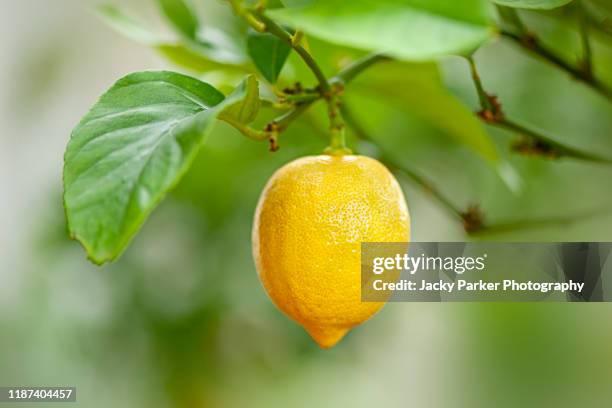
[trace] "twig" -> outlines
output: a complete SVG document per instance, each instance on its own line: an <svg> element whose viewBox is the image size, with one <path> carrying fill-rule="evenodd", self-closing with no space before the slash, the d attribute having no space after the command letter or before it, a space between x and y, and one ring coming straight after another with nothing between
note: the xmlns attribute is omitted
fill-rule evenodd
<svg viewBox="0 0 612 408"><path fill-rule="evenodd" d="M296 105L293 109L284 114L267 124L264 131L270 135L269 139L270 143L270 150L274 152L279 149L278 140L279 135L287 129L291 123L305 112L317 100L313 100Z"/></svg>
<svg viewBox="0 0 612 408"><path fill-rule="evenodd" d="M316 101L312 101L306 102L296 105L293 109L276 119L271 122L268 126L273 126L277 131L281 132L285 131L292 122L296 119L303 113L310 108L310 106Z"/></svg>
<svg viewBox="0 0 612 408"><path fill-rule="evenodd" d="M580 36L582 45L583 53L581 64L582 73L585 78L593 80L594 76L592 58L592 48L589 33L589 24L587 12L584 4L582 0L580 0L577 4L579 16Z"/></svg>
<svg viewBox="0 0 612 408"><path fill-rule="evenodd" d="M535 34L529 31L514 8L496 5L499 14L502 20L514 28L516 32L502 28L501 35L513 41L526 50L568 73L574 78L582 82L609 99L612 99L612 91L599 81L592 74L591 47L587 32L588 17L587 12L582 4L580 4L581 22L581 36L583 43L584 54L582 63L580 67L575 67L541 44Z"/></svg>
<svg viewBox="0 0 612 408"><path fill-rule="evenodd" d="M483 85L474 60L472 56L466 57L470 67L470 72L476 89L480 104L482 110L478 113L482 118L488 122L492 122L503 118L503 114L501 107L493 97L486 92Z"/></svg>
<svg viewBox="0 0 612 408"><path fill-rule="evenodd" d="M244 135L250 139L256 141L263 141L268 139L272 136L269 132L265 130L261 131L253 128L232 118L231 116L227 115L219 115L218 119L226 122L238 130Z"/></svg>
<svg viewBox="0 0 612 408"><path fill-rule="evenodd" d="M525 154L537 155L552 158L568 157L576 159L608 164L612 164L612 160L607 158L567 146L547 136L521 125L506 117L503 111L502 106L496 97L486 92L477 69L474 61L472 57L466 57L470 66L472 79L480 101L481 109L477 114L482 120L491 125L518 133L525 139L514 145L516 151Z"/></svg>
<svg viewBox="0 0 612 408"><path fill-rule="evenodd" d="M331 86L324 73L310 54L298 41L294 41L294 38L280 26L262 13L260 11L256 16L265 26L265 31L277 37L291 46L306 64L318 80L320 88L322 93L328 93L332 91Z"/></svg>
<svg viewBox="0 0 612 408"><path fill-rule="evenodd" d="M332 78L330 82L336 82L347 83L351 81L358 75L373 65L380 62L385 61L390 61L391 58L381 53L372 53L350 64L346 67L342 69L339 73Z"/></svg>
<svg viewBox="0 0 612 408"><path fill-rule="evenodd" d="M340 106L339 95L343 89L343 84L335 84L332 86L323 72L317 63L307 50L301 44L302 35L299 31L293 36L271 19L263 13L264 9L261 3L253 9L246 9L239 0L229 0L236 14L242 17L255 29L261 32L267 32L275 36L289 45L302 59L312 72L317 79L319 84L318 91L321 97L327 101L330 124L331 141L330 145L325 151L330 154L343 154L350 153L350 150L346 148L345 138L344 123L338 107ZM275 135L270 138L272 151L277 148L276 141L277 133L273 133ZM300 114L302 110L296 110L296 116Z"/></svg>
<svg viewBox="0 0 612 408"><path fill-rule="evenodd" d="M234 11L236 15L237 15L244 19L252 28L258 32L266 32L266 26L261 21L257 20L253 14L243 6L240 0L228 0ZM261 4L256 7L260 7L263 5Z"/></svg>
<svg viewBox="0 0 612 408"><path fill-rule="evenodd" d="M287 129L293 121L303 114L316 100L310 101L295 105L292 109L267 124L263 130L258 130L233 119L231 116L226 116L222 115L218 118L228 123L237 129L244 135L250 139L257 141L261 141L268 140L270 143L270 151L274 152L279 149L278 142L279 135Z"/></svg>
<svg viewBox="0 0 612 408"><path fill-rule="evenodd" d="M284 94L279 97L280 103L287 103L285 102L297 104L310 103L321 99L321 95L317 93L300 93L296 94Z"/></svg>
<svg viewBox="0 0 612 408"><path fill-rule="evenodd" d="M590 26L598 30L605 35L612 36L612 21L610 17L606 15L602 15L600 11L596 9L594 10L593 4L589 3L582 3L582 7L586 14L587 20Z"/></svg>
<svg viewBox="0 0 612 408"><path fill-rule="evenodd" d="M515 145L515 150L525 154L536 154L552 158L559 158L564 157L593 162L607 164L612 164L612 160L604 157L582 151L562 144L540 133L534 131L516 123L505 118L501 121L493 124L495 126L506 129L527 137L527 141L520 142Z"/></svg>
<svg viewBox="0 0 612 408"><path fill-rule="evenodd" d="M541 58L571 75L575 79L580 81L607 98L612 100L612 91L594 77L590 77L584 74L583 70L573 66L542 45L538 39L532 33L527 36L518 35L506 30L502 30L501 35L513 41L524 49Z"/></svg>
<svg viewBox="0 0 612 408"><path fill-rule="evenodd" d="M505 233L518 230L562 226L568 226L579 221L582 221L611 213L610 206L588 211L571 216L565 217L556 217L536 219L531 219L517 220L488 225L484 226L480 229L471 233L474 236L479 236L489 234Z"/></svg>
<svg viewBox="0 0 612 408"><path fill-rule="evenodd" d="M525 37L529 36L529 32L521 19L518 14L515 8L500 5L495 3L495 7L502 21L514 27L518 31L520 35Z"/></svg>
<svg viewBox="0 0 612 408"><path fill-rule="evenodd" d="M228 0L234 11L237 15L241 17L254 29L259 32L267 32L275 36L285 42L294 49L314 74L318 81L322 92L329 92L331 87L326 77L316 62L305 48L300 45L300 41L296 41L289 33L272 20L265 16L262 12L264 5L258 4L253 11L243 6L240 0ZM301 35L300 33L296 38Z"/></svg>

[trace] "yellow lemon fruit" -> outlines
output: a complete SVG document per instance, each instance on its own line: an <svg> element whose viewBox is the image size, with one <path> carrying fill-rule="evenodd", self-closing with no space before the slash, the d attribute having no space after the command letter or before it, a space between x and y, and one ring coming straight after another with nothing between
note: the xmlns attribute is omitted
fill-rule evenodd
<svg viewBox="0 0 612 408"><path fill-rule="evenodd" d="M353 327L362 323L382 308L384 302L361 302L361 278L360 247L362 242L408 242L410 237L409 216L405 200L399 185L393 176L381 163L368 157L351 155L337 156L322 155L298 159L279 169L268 182L261 196L256 212L253 231L253 253L260 280L271 299L283 312L303 326L322 348L332 347Z"/></svg>

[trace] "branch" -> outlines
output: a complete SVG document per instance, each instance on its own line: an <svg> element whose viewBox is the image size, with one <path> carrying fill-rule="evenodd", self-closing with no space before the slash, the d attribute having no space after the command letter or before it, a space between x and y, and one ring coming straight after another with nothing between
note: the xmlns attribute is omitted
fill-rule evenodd
<svg viewBox="0 0 612 408"><path fill-rule="evenodd" d="M263 130L258 130L240 122L235 120L230 116L221 115L219 119L226 122L235 128L248 138L255 141L260 141L269 140L270 144L270 151L274 152L279 149L278 142L279 135L287 129L293 122L296 119L304 113L316 100L310 101L295 105L292 109L267 124Z"/></svg>
<svg viewBox="0 0 612 408"><path fill-rule="evenodd" d="M265 31L275 36L285 42L293 48L310 69L319 82L320 89L322 93L329 93L332 89L325 75L307 50L295 40L293 36L272 20L260 12L255 15L265 26Z"/></svg>
<svg viewBox="0 0 612 408"><path fill-rule="evenodd" d="M269 139L272 137L271 133L266 130L263 131L255 129L241 122L234 119L230 116L226 116L220 115L217 119L224 121L241 132L244 135L250 139L256 141L261 141Z"/></svg>
<svg viewBox="0 0 612 408"><path fill-rule="evenodd" d="M514 147L516 151L525 154L534 154L544 156L555 159L556 158L566 157L581 160L605 164L612 164L612 160L604 157L593 154L571 147L567 146L552 139L542 134L529 129L508 119L504 118L503 120L497 123L493 123L493 125L502 128L518 133L528 138L523 141L519 141Z"/></svg>
<svg viewBox="0 0 612 408"><path fill-rule="evenodd" d="M465 212L459 209L441 193L433 187L431 183L412 170L395 162L383 153L380 159L388 168L397 173L404 176L410 181L420 186L433 197L454 217L461 221L466 232L471 236L481 236L487 234L510 232L518 230L568 225L580 221L611 213L610 206L606 206L569 217L553 217L549 218L516 220L492 224L486 224L481 209L476 205L471 205ZM343 108L344 116L358 138L370 142L374 142L365 130L355 119L350 110L344 106Z"/></svg>
<svg viewBox="0 0 612 408"><path fill-rule="evenodd" d="M310 107L316 100L305 102L297 105L291 110L267 124L264 131L271 135L269 139L270 141L270 151L276 151L279 149L278 142L278 136L288 128L290 124L310 108Z"/></svg>
<svg viewBox="0 0 612 408"><path fill-rule="evenodd" d="M612 36L612 23L609 17L602 19L600 19L590 14L587 9L587 16L589 24L603 34L608 36Z"/></svg>
<svg viewBox="0 0 612 408"><path fill-rule="evenodd" d="M569 226L574 223L594 218L600 216L606 215L611 213L610 206L583 212L572 216L562 217L556 217L535 219L529 219L517 220L488 225L470 234L474 236L482 236L488 234L495 234L511 232L519 230L539 228L554 227Z"/></svg>
<svg viewBox="0 0 612 408"><path fill-rule="evenodd" d="M502 30L501 35L513 41L524 49L548 62L571 75L575 79L580 81L607 98L612 100L612 92L602 83L592 76L586 75L582 69L573 66L542 45L536 36L532 34L523 35L519 35L506 30Z"/></svg>
<svg viewBox="0 0 612 408"><path fill-rule="evenodd" d="M582 73L585 78L594 79L592 56L592 48L589 33L589 26L588 15L582 0L580 0L577 5L579 16L580 36L582 45L583 53L581 64Z"/></svg>
<svg viewBox="0 0 612 408"><path fill-rule="evenodd" d="M503 114L501 108L495 99L494 99L486 92L484 88L474 60L472 56L466 57L470 67L470 72L478 95L481 108L482 110L478 113L485 121L494 121L503 117Z"/></svg>
<svg viewBox="0 0 612 408"><path fill-rule="evenodd" d="M304 47L300 45L297 39L302 35L298 32L295 38L276 23L262 13L263 5L259 4L253 11L244 7L240 0L228 0L233 9L236 14L241 17L255 30L259 32L267 32L275 36L285 42L294 49L303 60L313 73L319 82L320 87L322 92L331 92L331 87L326 77L316 62Z"/></svg>
<svg viewBox="0 0 612 408"><path fill-rule="evenodd" d="M571 76L587 85L609 99L612 99L612 91L596 79L592 73L591 48L587 28L589 17L583 4L579 4L581 36L584 52L582 64L578 67L573 66L550 50L542 45L537 37L531 32L527 28L514 8L496 5L499 14L503 22L507 23L515 29L517 33L501 28L501 35L512 40L523 48L570 74Z"/></svg>
<svg viewBox="0 0 612 408"><path fill-rule="evenodd" d="M520 18L516 9L511 7L506 6L502 6L498 4L495 4L495 7L502 21L512 26L523 36L528 36L529 33L526 27Z"/></svg>
<svg viewBox="0 0 612 408"><path fill-rule="evenodd" d="M243 6L240 0L228 0L236 15L237 15L245 20L247 24L252 27L255 31L260 32L266 32L266 26L262 22L257 20L253 14Z"/></svg>
<svg viewBox="0 0 612 408"><path fill-rule="evenodd" d="M372 53L352 63L346 67L342 69L339 73L332 78L331 82L336 82L347 83L351 81L358 75L373 65L379 62L392 60L391 58L380 53Z"/></svg>
<svg viewBox="0 0 612 408"><path fill-rule="evenodd" d="M523 136L524 140L518 142L514 147L516 151L525 154L537 155L552 158L568 157L576 159L608 164L612 164L612 160L604 157L593 154L571 147L565 145L547 136L521 125L506 117L503 111L502 106L496 97L486 92L483 85L477 70L476 65L472 57L466 57L470 66L472 79L480 100L481 110L477 114L482 120L491 125L517 133Z"/></svg>
<svg viewBox="0 0 612 408"><path fill-rule="evenodd" d="M314 100L296 105L293 109L281 116L271 122L267 125L274 127L276 131L281 132L285 131L293 121L299 117L303 113L310 108L310 107L315 101Z"/></svg>
<svg viewBox="0 0 612 408"><path fill-rule="evenodd" d="M311 55L301 44L302 33L298 32L293 36L271 19L266 16L263 12L264 10L262 4L253 9L248 9L242 6L241 0L229 0L236 14L243 17L256 30L270 33L288 44L302 59L310 69L319 82L318 93L327 101L330 124L331 141L330 146L326 149L326 153L331 154L349 154L352 152L346 147L345 136L345 127L342 116L339 110L339 95L343 90L343 84L337 84L331 85L323 72ZM275 143L276 138L270 138L273 149L277 147Z"/></svg>

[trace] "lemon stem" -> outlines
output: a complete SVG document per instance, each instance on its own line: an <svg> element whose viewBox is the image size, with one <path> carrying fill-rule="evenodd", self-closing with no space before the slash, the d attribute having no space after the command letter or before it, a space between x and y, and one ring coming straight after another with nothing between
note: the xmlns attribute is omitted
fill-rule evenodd
<svg viewBox="0 0 612 408"><path fill-rule="evenodd" d="M343 155L353 153L346 146L345 125L340 108L341 103L337 94L338 90L337 89L333 89L327 100L328 104L328 112L330 123L331 144L325 151L327 154L334 155Z"/></svg>

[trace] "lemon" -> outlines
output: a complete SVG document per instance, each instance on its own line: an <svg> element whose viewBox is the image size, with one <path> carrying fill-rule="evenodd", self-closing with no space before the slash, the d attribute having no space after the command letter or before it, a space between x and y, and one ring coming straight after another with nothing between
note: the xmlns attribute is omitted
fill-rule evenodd
<svg viewBox="0 0 612 408"><path fill-rule="evenodd" d="M278 170L269 181L261 195L255 217L253 231L253 253L260 280L271 299L283 312L302 326L322 348L332 347L353 327L362 323L382 308L384 302L361 302L360 285L360 243L365 242L408 242L410 235L409 216L406 203L399 185L393 176L381 163L368 157L352 155L336 156L322 155L301 158L290 163Z"/></svg>

